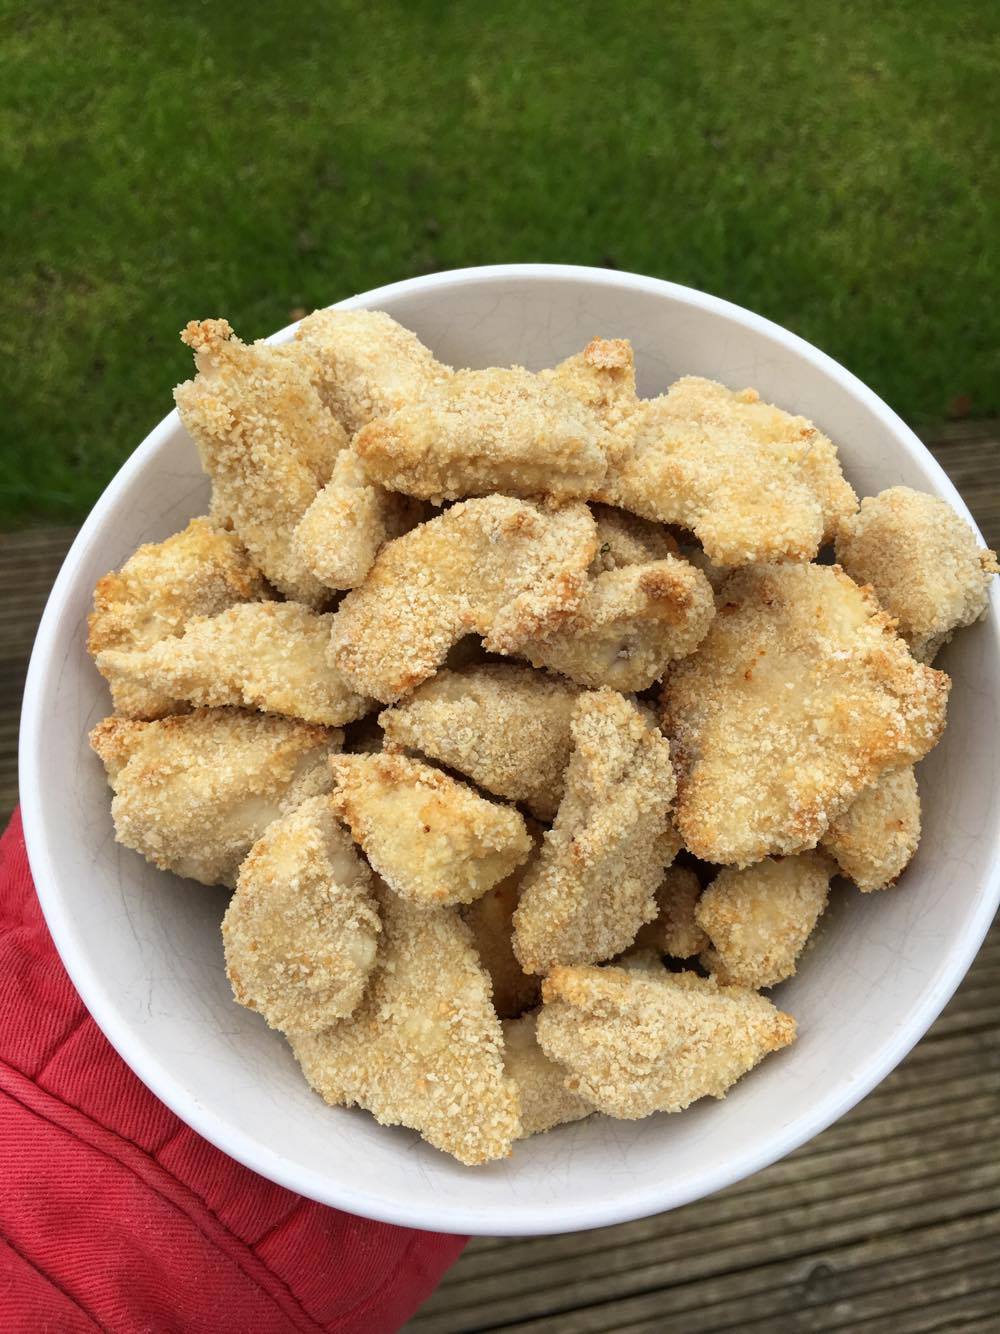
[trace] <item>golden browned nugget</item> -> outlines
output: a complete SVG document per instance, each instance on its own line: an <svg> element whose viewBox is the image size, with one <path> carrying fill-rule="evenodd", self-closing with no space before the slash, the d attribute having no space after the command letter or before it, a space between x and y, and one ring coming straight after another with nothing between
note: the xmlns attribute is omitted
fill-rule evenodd
<svg viewBox="0 0 1000 1334"><path fill-rule="evenodd" d="M664 396L639 401L617 429L621 448L608 450L613 460L607 478L595 497L653 520L681 525L695 533L713 563L732 566L782 559L810 560L858 505L856 497L842 474L835 447L810 421L763 402L754 389L735 392L709 379L687 375L673 384Z"/></svg>
<svg viewBox="0 0 1000 1334"><path fill-rule="evenodd" d="M883 889L893 885L916 852L921 832L921 807L916 778L912 765L886 773L873 785L865 789L844 812L833 821L821 839L821 846L833 856L844 875L850 878L863 893Z"/></svg>
<svg viewBox="0 0 1000 1334"><path fill-rule="evenodd" d="M414 334L382 311L321 309L301 320L292 347L308 354L310 371L325 404L351 437L365 424L426 395L435 385L453 375Z"/></svg>
<svg viewBox="0 0 1000 1334"><path fill-rule="evenodd" d="M565 500L590 496L601 485L606 471L605 430L598 417L555 381L517 367L461 370L438 382L423 396L360 428L352 444L370 475L388 489L439 503L444 500L502 493L521 496L551 495Z"/></svg>
<svg viewBox="0 0 1000 1334"><path fill-rule="evenodd" d="M478 959L468 931L455 908L429 909L409 904L384 891L378 896L383 930L371 981L358 1011L320 1034L293 1037L292 1048L310 1084L331 1105L366 1107L382 1125L405 1125L417 1130L426 1141L471 1166L507 1156L521 1129L517 1088L504 1072L501 1028L490 998L489 980Z"/></svg>
<svg viewBox="0 0 1000 1334"><path fill-rule="evenodd" d="M209 884L234 885L241 861L272 820L296 808L305 798L328 791L332 783L327 760L343 739L341 732L273 715L253 714L234 709L202 709L149 722L110 717L97 725L90 734L90 743L105 765L114 796L112 810L117 841L138 852L159 868Z"/></svg>
<svg viewBox="0 0 1000 1334"><path fill-rule="evenodd" d="M611 966L627 971L640 973L655 977L661 977L667 970L663 959L659 951L634 944L626 951L611 961Z"/></svg>
<svg viewBox="0 0 1000 1334"><path fill-rule="evenodd" d="M755 389L734 391L703 377L685 376L656 399L637 399L632 351L628 341L595 339L585 350L547 374L599 416L609 433L605 445L609 461L607 477L594 497L659 522L678 524L696 533L714 565L739 565L782 558L811 559L857 506L857 499L842 474L835 447L810 421L763 402Z"/></svg>
<svg viewBox="0 0 1000 1334"><path fill-rule="evenodd" d="M657 1111L679 1112L703 1096L723 1097L731 1086L766 1055L789 1044L795 1037L795 1021L757 993L741 987L722 987L691 972L655 976L638 969L559 966L543 983L543 1005L537 1021L537 1038L546 1055L569 1070L568 1087L610 1116L636 1120Z"/></svg>
<svg viewBox="0 0 1000 1334"><path fill-rule="evenodd" d="M330 660L355 690L389 704L433 674L454 644L471 632L480 635L488 649L508 654L529 636L566 617L582 599L587 585L587 570L596 550L596 525L585 504L572 504L553 510L508 497L495 495L458 504L383 547L363 584L346 595L337 610L331 638Z"/></svg>
<svg viewBox="0 0 1000 1334"><path fill-rule="evenodd" d="M500 1018L516 1018L537 1002L541 990L538 976L525 973L513 951L513 915L518 905L524 879L531 867L536 851L529 860L491 889L461 910L463 919L470 928L479 956L491 979L494 1006Z"/></svg>
<svg viewBox="0 0 1000 1334"><path fill-rule="evenodd" d="M528 859L534 845L521 815L513 808L485 798L466 785L423 762L393 753L338 755L330 760L334 783L333 808L346 823L379 876L400 896L429 907L471 902L497 884Z"/></svg>
<svg viewBox="0 0 1000 1334"><path fill-rule="evenodd" d="M702 892L701 885L695 873L687 867L671 866L666 871L655 893L657 916L640 928L635 939L636 946L681 959L696 956L709 945L708 937L696 921L695 911Z"/></svg>
<svg viewBox="0 0 1000 1334"><path fill-rule="evenodd" d="M202 465L213 481L213 513L224 514L266 577L287 597L315 606L328 599L328 590L314 577L291 542L295 527L331 474L336 456L348 441L343 428L325 405L314 385L308 357L299 349L260 342L248 346L237 339L226 319L191 321L180 337L195 351L197 376L175 388L174 394L181 420L198 447Z"/></svg>
<svg viewBox="0 0 1000 1334"><path fill-rule="evenodd" d="M678 557L678 544L665 527L606 505L590 506L597 526L597 552L590 568L591 578L584 598L565 623L523 643L518 652L537 667L548 666L580 684L593 687L606 686L623 691L643 690L659 678L668 662L693 650L703 637L714 612L713 594L702 575Z"/></svg>
<svg viewBox="0 0 1000 1334"><path fill-rule="evenodd" d="M570 356L553 368L540 371L540 378L551 382L570 394L597 418L610 435L608 446L611 450L623 448L617 437L617 432L631 421L637 406L634 353L628 339L607 339L596 337L581 351Z"/></svg>
<svg viewBox="0 0 1000 1334"><path fill-rule="evenodd" d="M105 575L95 586L93 610L89 618L88 650L94 658L114 652L127 653L147 649L162 640L179 636L189 621L196 616L212 616L236 604L270 597L265 581L235 534L216 527L208 518L194 518L184 530L160 542L141 545L118 570ZM174 697L130 679L119 678L106 657L97 665L109 683L116 712L124 716L149 720L180 709Z"/></svg>
<svg viewBox="0 0 1000 1334"><path fill-rule="evenodd" d="M387 490L371 480L354 451L348 447L337 456L330 481L319 492L296 526L293 535L293 552L320 582L333 589L350 589L362 583L382 546L388 541L408 531L427 518L429 507L411 498Z"/></svg>
<svg viewBox="0 0 1000 1334"><path fill-rule="evenodd" d="M536 1031L537 1014L531 1013L518 1018L505 1020L502 1025L504 1044L504 1064L507 1075L516 1086L520 1099L521 1139L545 1132L553 1127L582 1119L592 1114L594 1108L585 1098L567 1088L568 1072L548 1057L537 1042Z"/></svg>
<svg viewBox="0 0 1000 1334"><path fill-rule="evenodd" d="M677 826L686 847L702 860L745 866L768 856L813 848L833 820L886 771L918 760L935 745L943 730L950 681L946 675L916 663L869 591L859 588L839 567L786 563L746 567L731 574L719 596L719 611L697 652L673 665L663 687L663 716L678 768Z"/></svg>
<svg viewBox="0 0 1000 1334"><path fill-rule="evenodd" d="M705 635L715 613L713 591L705 575L683 559L669 556L661 560L604 571L592 579L581 602L565 620L544 634L525 639L516 650L536 667L549 667L583 686L612 688L624 692L645 690L662 676L669 663L694 651Z"/></svg>
<svg viewBox="0 0 1000 1334"><path fill-rule="evenodd" d="M356 720L369 711L372 702L350 690L325 658L333 618L292 602L262 602L237 605L213 617L192 619L182 635L135 653L107 650L98 656L98 668L119 678L199 706L245 706L326 725L339 725Z"/></svg>
<svg viewBox="0 0 1000 1334"><path fill-rule="evenodd" d="M355 1011L374 963L380 926L369 867L356 853L352 839L333 814L329 795L308 798L292 812L272 822L251 848L239 870L236 888L222 923L227 972L237 1002L260 1013L270 1026L291 1033L318 1033Z"/></svg>
<svg viewBox="0 0 1000 1334"><path fill-rule="evenodd" d="M733 984L756 989L772 987L795 974L798 959L827 904L829 883L837 868L831 859L815 850L779 859L769 858L743 869L723 868L702 895L696 910L697 923L708 935L712 947L702 954L702 962L720 984Z"/></svg>
<svg viewBox="0 0 1000 1334"><path fill-rule="evenodd" d="M550 820L557 811L563 790L563 776L571 751L570 717L580 689L563 679L516 664L480 664L458 670L442 669L378 718L391 744L416 750L470 777L476 784L501 797L522 803L541 820Z"/></svg>
<svg viewBox="0 0 1000 1334"><path fill-rule="evenodd" d="M956 630L982 619L987 613L992 576L998 572L996 553L980 547L973 529L943 500L899 485L862 500L860 510L841 526L836 543L837 558L847 572L861 584L871 584L883 608L897 621L898 632L921 662L930 663L941 646L951 639Z"/></svg>
<svg viewBox="0 0 1000 1334"><path fill-rule="evenodd" d="M631 701L613 691L583 692L576 704L571 725L574 747L565 776L565 793L552 829L545 836L540 857L526 877L515 918L514 950L525 971L544 975L557 963L589 962L613 957L631 944L640 925L656 916L654 892L679 846L669 815L675 787L669 745L650 716Z"/></svg>

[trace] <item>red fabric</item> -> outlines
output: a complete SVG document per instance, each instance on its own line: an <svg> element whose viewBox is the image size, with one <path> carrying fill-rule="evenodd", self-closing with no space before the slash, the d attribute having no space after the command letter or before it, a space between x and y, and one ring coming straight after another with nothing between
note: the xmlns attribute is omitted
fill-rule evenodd
<svg viewBox="0 0 1000 1334"><path fill-rule="evenodd" d="M276 1334L378 1334L397 1330L427 1296L461 1251L465 1239L370 1222L312 1202L256 1176L201 1139L154 1097L117 1056L90 1017L64 971L44 922L30 876L18 812L0 840L0 1328L7 1334L74 1334L104 1330L119 1334Z"/></svg>

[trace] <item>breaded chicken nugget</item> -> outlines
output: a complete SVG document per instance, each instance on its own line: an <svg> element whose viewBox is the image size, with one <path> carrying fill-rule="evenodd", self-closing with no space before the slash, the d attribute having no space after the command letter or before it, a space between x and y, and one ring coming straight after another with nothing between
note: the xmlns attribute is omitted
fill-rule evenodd
<svg viewBox="0 0 1000 1334"><path fill-rule="evenodd" d="M693 871L686 867L671 866L666 871L655 893L657 916L640 928L635 940L636 947L682 959L697 955L709 946L709 939L696 920L695 911L702 892L701 884Z"/></svg>
<svg viewBox="0 0 1000 1334"><path fill-rule="evenodd" d="M599 489L606 471L605 430L597 417L557 383L516 367L462 370L436 385L418 401L408 403L361 428L352 443L369 474L386 488L436 502L499 492L520 496L549 495L562 499L585 498Z"/></svg>
<svg viewBox="0 0 1000 1334"><path fill-rule="evenodd" d="M553 819L563 794L563 777L571 750L570 717L580 689L566 681L516 664L477 665L457 671L443 669L378 718L388 740L395 745L415 749L471 778L479 786L506 799L522 803L541 820Z"/></svg>
<svg viewBox="0 0 1000 1334"><path fill-rule="evenodd" d="M95 657L111 651L129 652L146 649L159 641L181 635L189 620L197 616L212 616L235 604L270 597L264 580L235 534L216 528L207 518L196 518L182 531L161 542L141 545L118 571L107 574L96 583L93 610L89 618L88 651ZM99 669L109 682L115 709L124 716L151 719L175 710L180 706L170 695L131 679L119 679L107 659Z"/></svg>
<svg viewBox="0 0 1000 1334"><path fill-rule="evenodd" d="M579 606L563 621L543 636L526 639L516 650L536 667L548 667L585 686L604 686L624 692L644 690L661 677L668 664L693 652L706 634L715 612L714 594L706 576L685 561L668 555L664 560L605 571L592 580Z"/></svg>
<svg viewBox="0 0 1000 1334"><path fill-rule="evenodd" d="M919 661L930 663L941 646L953 637L954 631L986 616L991 578L999 569L995 552L980 547L972 528L943 500L899 485L862 500L859 512L843 524L836 540L836 556L847 572L861 584L871 584L883 608L897 621L898 632Z"/></svg>
<svg viewBox="0 0 1000 1334"><path fill-rule="evenodd" d="M666 527L613 507L593 503L590 507L597 526L598 550L589 572L594 575L628 566L645 564L681 554L678 543Z"/></svg>
<svg viewBox="0 0 1000 1334"><path fill-rule="evenodd" d="M875 784L864 790L844 812L833 821L821 840L821 846L833 856L844 875L852 879L862 892L885 889L896 881L915 853L921 834L921 809L916 777L912 765L885 773Z"/></svg>
<svg viewBox="0 0 1000 1334"><path fill-rule="evenodd" d="M243 345L225 319L189 322L181 337L196 353L197 376L175 388L174 396L183 423L197 445L202 465L213 481L213 514L225 514L263 573L284 595L315 606L329 595L292 548L293 529L330 477L336 455L346 443L345 431L323 403L312 381L310 361L299 348L262 343Z"/></svg>
<svg viewBox="0 0 1000 1334"><path fill-rule="evenodd" d="M574 504L552 511L519 500L497 495L458 504L382 548L364 584L346 595L336 612L331 639L331 661L354 689L389 704L433 674L453 645L470 632L481 635L488 650L505 653L517 650L515 645L572 612L586 591L588 567L596 550L596 525L585 504Z"/></svg>
<svg viewBox="0 0 1000 1334"><path fill-rule="evenodd" d="M351 837L333 815L329 795L308 798L297 809L270 824L250 850L238 873L236 889L222 923L227 972L237 1002L260 1013L270 1026L291 1033L318 1033L355 1011L375 960L380 925L368 867L355 851Z"/></svg>
<svg viewBox="0 0 1000 1334"><path fill-rule="evenodd" d="M371 421L426 395L435 385L453 375L451 368L440 363L418 337L382 311L320 309L300 322L292 347L304 350L314 362L311 372L324 402L350 437Z"/></svg>
<svg viewBox="0 0 1000 1334"><path fill-rule="evenodd" d="M536 1039L537 1014L526 1014L519 1018L506 1020L502 1023L504 1046L504 1065L507 1076L516 1086L520 1099L521 1139L544 1132L556 1126L585 1118L594 1111L594 1107L578 1094L567 1089L568 1072L546 1056Z"/></svg>
<svg viewBox="0 0 1000 1334"><path fill-rule="evenodd" d="M543 983L543 1006L537 1021L537 1039L547 1055L570 1071L568 1086L610 1116L634 1120L658 1111L678 1112L703 1096L723 1097L729 1088L766 1055L789 1044L795 1037L795 1021L757 993L740 987L722 987L691 972L673 974L664 970L661 978L617 968L557 967Z"/></svg>
<svg viewBox="0 0 1000 1334"><path fill-rule="evenodd" d="M379 550L385 542L403 534L428 517L428 507L421 502L388 490L370 481L354 450L347 448L337 456L330 481L317 495L296 527L293 536L293 552L320 582L333 589L347 589L358 586L367 575Z"/></svg>
<svg viewBox="0 0 1000 1334"><path fill-rule="evenodd" d="M352 692L326 658L333 615L321 615L298 603L259 602L238 605L210 618L194 618L179 638L163 640L146 650L132 653L107 650L97 656L98 668L106 675L200 706L246 706L326 725L339 725L359 718L368 712L372 702Z"/></svg>
<svg viewBox="0 0 1000 1334"><path fill-rule="evenodd" d="M627 339L593 338L582 351L569 357L554 368L540 372L539 378L550 382L571 395L599 420L604 427L615 433L632 417L637 405L633 348ZM614 435L611 444L614 449Z"/></svg>
<svg viewBox="0 0 1000 1334"><path fill-rule="evenodd" d="M364 1000L354 1015L319 1034L292 1038L292 1048L310 1085L330 1104L364 1106L382 1125L404 1125L416 1129L426 1141L470 1166L507 1156L521 1129L517 1088L504 1072L501 1027L490 1000L489 981L479 962L468 931L455 909L420 909L384 891L379 896L383 930L375 966Z"/></svg>
<svg viewBox="0 0 1000 1334"><path fill-rule="evenodd" d="M631 972L636 972L657 978L661 977L667 970L662 957L657 950L634 945L625 952L612 961L609 966Z"/></svg>
<svg viewBox="0 0 1000 1334"><path fill-rule="evenodd" d="M461 910L463 919L470 928L480 959L491 978L494 1007L501 1018L515 1018L536 1003L539 995L539 978L523 971L513 951L513 915L519 903L522 885L535 857L536 851L528 861L493 888ZM539 839L542 831L536 826Z"/></svg>
<svg viewBox="0 0 1000 1334"><path fill-rule="evenodd" d="M590 569L591 578L585 598L564 624L543 638L527 640L517 651L536 666L548 666L583 685L630 691L643 690L659 678L668 662L693 650L704 635L714 612L713 596L703 577L683 560L677 559L678 544L663 526L600 504L591 507L597 526L598 549Z"/></svg>
<svg viewBox="0 0 1000 1334"><path fill-rule="evenodd" d="M733 984L756 989L772 987L796 973L796 962L827 903L829 883L836 869L832 859L814 851L779 859L768 858L745 869L724 868L704 892L695 913L698 924L707 934L713 946L702 955L702 962L721 985Z"/></svg>
<svg viewBox="0 0 1000 1334"><path fill-rule="evenodd" d="M342 740L341 732L271 715L251 714L231 709L203 709L149 723L111 717L98 724L90 734L90 745L104 762L115 797L111 803L117 841L138 852L159 868L209 884L234 885L240 863L271 821L296 808L304 799L328 791L332 781L326 760Z"/></svg>
<svg viewBox="0 0 1000 1334"><path fill-rule="evenodd" d="M364 755L337 755L330 761L334 782L333 810L345 821L376 871L398 895L428 907L472 902L526 861L534 846L522 816L512 808L483 798L470 788L429 765L398 754Z"/></svg>
<svg viewBox="0 0 1000 1334"><path fill-rule="evenodd" d="M678 769L677 825L686 847L703 860L744 866L771 854L791 853L814 847L831 822L886 770L917 761L933 747L942 733L950 681L946 675L916 663L869 591L861 589L837 567L787 563L738 569L723 586L715 619L697 652L671 667L663 692L665 731L671 736Z"/></svg>
<svg viewBox="0 0 1000 1334"><path fill-rule="evenodd" d="M755 390L732 391L713 381L690 376L678 380L663 397L641 401L619 429L622 451L595 497L655 520L682 525L696 533L710 559L717 564L736 565L786 558L809 561L856 507L856 497L842 475L834 446L811 422L761 402Z"/></svg>
<svg viewBox="0 0 1000 1334"><path fill-rule="evenodd" d="M554 964L589 962L613 957L631 944L640 925L656 915L654 891L680 846L668 818L675 787L668 743L652 720L632 702L610 690L582 694L575 706L571 727L574 747L565 776L565 793L552 829L545 836L540 858L525 878L521 901L515 916L514 951L526 971L545 975Z"/></svg>

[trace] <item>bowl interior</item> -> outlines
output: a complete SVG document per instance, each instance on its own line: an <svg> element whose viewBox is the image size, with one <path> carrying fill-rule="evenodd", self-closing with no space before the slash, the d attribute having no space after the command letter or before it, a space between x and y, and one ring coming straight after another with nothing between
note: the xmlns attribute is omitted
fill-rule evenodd
<svg viewBox="0 0 1000 1334"><path fill-rule="evenodd" d="M29 678L22 738L22 791L31 860L45 912L67 966L98 1022L135 1070L180 1116L233 1156L292 1189L361 1214L443 1230L523 1234L592 1226L661 1211L726 1185L787 1151L833 1120L893 1067L932 1020L967 968L996 906L998 809L994 736L998 663L997 617L964 633L941 659L955 680L947 736L919 770L924 807L924 840L901 888L879 896L840 890L797 976L775 994L800 1022L797 1044L767 1061L724 1100L636 1123L594 1118L520 1144L507 1162L470 1171L423 1144L413 1132L380 1127L364 1112L328 1108L307 1088L283 1040L230 998L218 931L225 895L158 872L113 841L107 784L85 734L110 708L106 689L83 650L94 582L144 541L162 538L205 509L208 493L192 444L172 413L130 459L98 504L67 560L42 624ZM877 398L817 350L740 309L673 285L598 271L526 266L438 275L370 293L346 304L384 308L423 338L446 362L476 366L519 361L535 369L571 353L596 334L630 337L635 347L642 393L658 393L680 373L705 374L734 386L753 385L767 398L812 417L838 443L848 477L862 494L902 482L962 504L931 456Z"/></svg>

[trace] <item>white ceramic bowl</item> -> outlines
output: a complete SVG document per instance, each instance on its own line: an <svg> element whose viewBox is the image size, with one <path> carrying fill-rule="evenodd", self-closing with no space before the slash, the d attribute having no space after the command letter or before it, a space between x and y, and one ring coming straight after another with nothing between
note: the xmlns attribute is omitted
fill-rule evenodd
<svg viewBox="0 0 1000 1334"><path fill-rule="evenodd" d="M941 659L954 678L948 733L920 770L924 809L924 840L901 888L885 894L838 893L799 974L777 994L799 1021L799 1040L740 1083L723 1102L707 1100L681 1114L631 1123L596 1117L520 1144L508 1161L471 1171L427 1146L412 1131L382 1128L363 1111L327 1108L308 1088L282 1039L230 998L218 935L225 894L162 874L114 842L105 774L85 742L88 729L110 710L106 689L84 652L85 625L94 582L144 541L162 539L205 510L208 492L193 446L172 412L132 455L98 502L67 557L41 623L26 686L21 741L21 794L30 859L43 909L64 963L95 1019L136 1074L187 1123L234 1158L290 1189L355 1213L425 1228L486 1234L529 1234L595 1227L675 1208L746 1176L811 1138L857 1102L903 1058L947 1001L971 962L997 906L1000 826L995 720L1000 661L996 594L991 620L962 633ZM580 267L512 265L435 274L373 291L341 304L384 309L420 335L446 363L476 366L519 362L538 369L578 349L594 334L629 337L635 346L641 393L657 393L682 372L712 376L733 386L754 385L768 399L811 417L838 443L848 477L862 494L900 482L938 494L968 514L947 477L913 434L869 389L821 352L766 320L710 296L654 279Z"/></svg>

